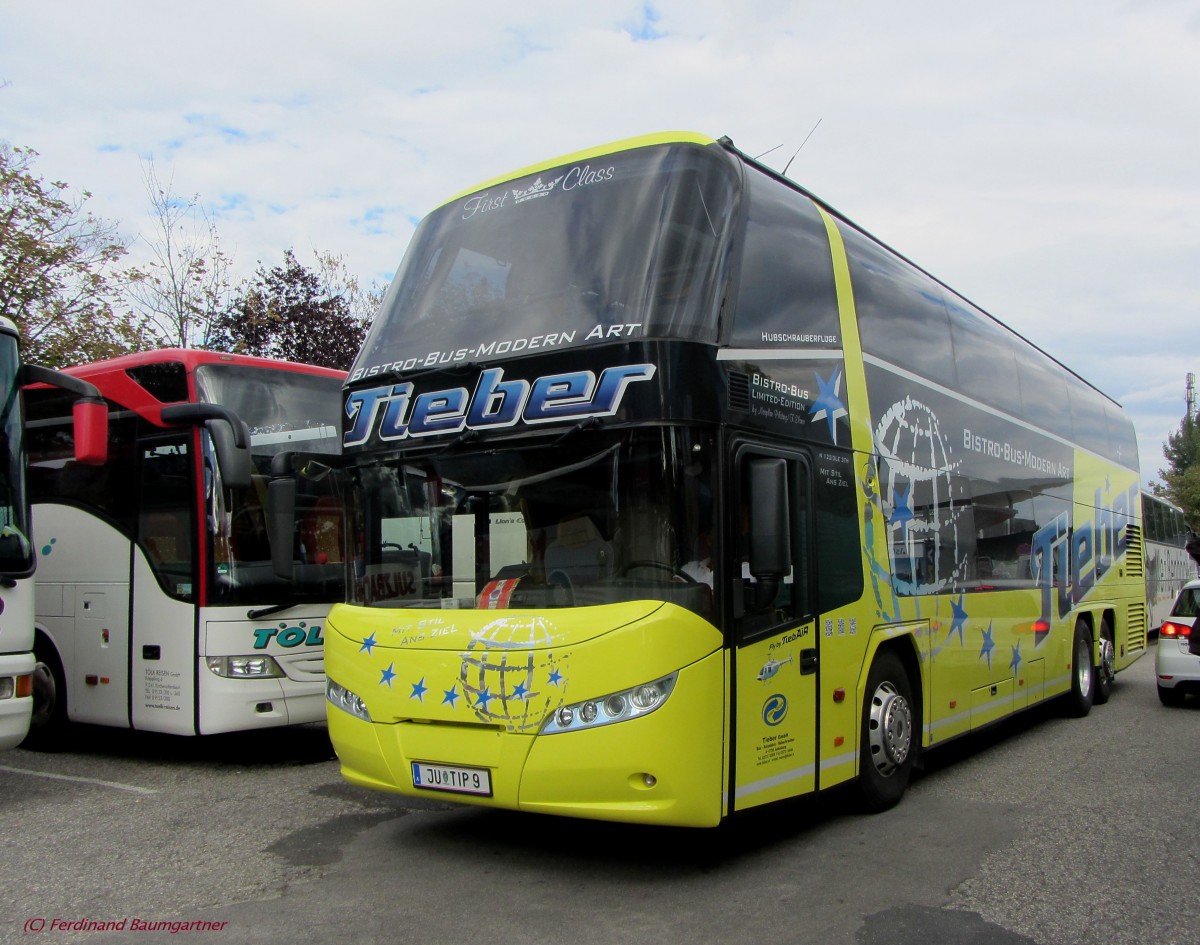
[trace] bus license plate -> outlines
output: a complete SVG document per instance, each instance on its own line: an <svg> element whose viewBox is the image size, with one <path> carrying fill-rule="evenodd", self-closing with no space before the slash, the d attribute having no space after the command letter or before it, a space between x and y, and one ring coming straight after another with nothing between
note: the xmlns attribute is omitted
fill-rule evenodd
<svg viewBox="0 0 1200 945"><path fill-rule="evenodd" d="M492 795L490 773L487 769L483 769L412 762L412 774L414 787L424 789L455 793L488 796Z"/></svg>

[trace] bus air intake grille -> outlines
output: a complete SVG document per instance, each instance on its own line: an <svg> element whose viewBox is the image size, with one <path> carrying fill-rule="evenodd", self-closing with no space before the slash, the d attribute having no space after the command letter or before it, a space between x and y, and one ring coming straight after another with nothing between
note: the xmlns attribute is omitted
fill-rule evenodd
<svg viewBox="0 0 1200 945"><path fill-rule="evenodd" d="M1141 526L1129 525L1126 528L1126 540L1127 548L1125 574L1131 578L1144 578L1144 553L1142 531Z"/></svg>
<svg viewBox="0 0 1200 945"><path fill-rule="evenodd" d="M748 375L732 371L729 375L729 408L734 411L749 413L751 408L751 387Z"/></svg>
<svg viewBox="0 0 1200 945"><path fill-rule="evenodd" d="M1127 636L1127 647L1130 652L1145 650L1147 645L1147 621L1146 606L1142 603L1130 603L1127 618L1128 631Z"/></svg>

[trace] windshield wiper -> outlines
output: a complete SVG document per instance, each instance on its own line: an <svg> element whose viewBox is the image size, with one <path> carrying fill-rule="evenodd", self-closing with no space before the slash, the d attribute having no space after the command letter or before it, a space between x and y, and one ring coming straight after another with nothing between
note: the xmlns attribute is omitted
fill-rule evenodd
<svg viewBox="0 0 1200 945"><path fill-rule="evenodd" d="M246 613L247 619L256 620L278 613L298 605L295 600L290 602L280 603L250 610Z"/></svg>

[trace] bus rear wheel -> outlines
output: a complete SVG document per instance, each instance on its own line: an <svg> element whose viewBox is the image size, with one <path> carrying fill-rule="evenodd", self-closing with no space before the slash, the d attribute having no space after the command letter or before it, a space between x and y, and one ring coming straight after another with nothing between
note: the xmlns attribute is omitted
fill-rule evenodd
<svg viewBox="0 0 1200 945"><path fill-rule="evenodd" d="M1095 705L1102 705L1108 702L1114 685L1116 672L1115 641L1115 635L1107 617L1101 620L1099 646L1099 664L1096 668L1096 681L1093 701Z"/></svg>
<svg viewBox="0 0 1200 945"><path fill-rule="evenodd" d="M1066 697L1066 709L1072 717L1081 718L1088 714L1094 702L1096 687L1096 673L1093 664L1093 650L1091 629L1084 620L1080 619L1075 625L1072 653L1071 687Z"/></svg>
<svg viewBox="0 0 1200 945"><path fill-rule="evenodd" d="M858 784L864 807L870 812L879 812L895 806L901 799L909 781L915 758L918 727L909 675L899 657L893 652L885 650L877 655L870 671L864 703L860 744L860 771Z"/></svg>

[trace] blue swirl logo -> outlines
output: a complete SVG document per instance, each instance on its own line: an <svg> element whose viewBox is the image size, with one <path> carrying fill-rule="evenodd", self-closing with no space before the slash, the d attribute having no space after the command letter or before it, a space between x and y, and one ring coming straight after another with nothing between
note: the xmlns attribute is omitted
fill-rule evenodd
<svg viewBox="0 0 1200 945"><path fill-rule="evenodd" d="M772 727L779 725L787 715L788 703L786 697L781 694L773 694L766 699L762 711L762 718L765 724Z"/></svg>

